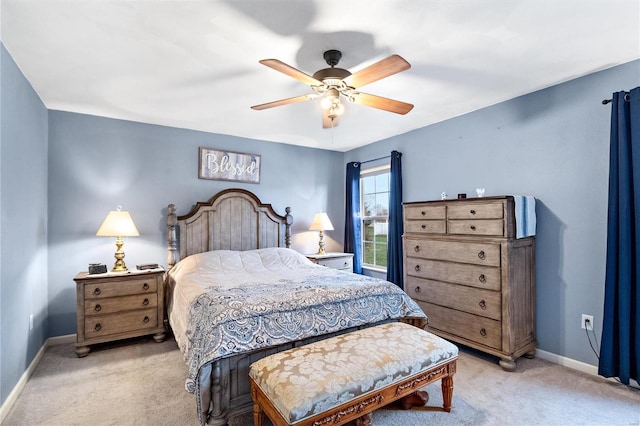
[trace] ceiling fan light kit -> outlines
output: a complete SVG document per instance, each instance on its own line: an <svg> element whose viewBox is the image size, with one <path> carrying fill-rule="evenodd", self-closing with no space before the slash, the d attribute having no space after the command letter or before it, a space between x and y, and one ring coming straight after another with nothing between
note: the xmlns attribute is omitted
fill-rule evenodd
<svg viewBox="0 0 640 426"><path fill-rule="evenodd" d="M353 103L404 115L414 108L412 104L361 92L356 89L410 68L411 66L408 62L398 55L392 55L365 68L353 74L348 70L336 67L343 54L337 50L326 50L323 56L329 67L316 71L312 76L276 59L266 59L258 61L262 64L302 82L310 86L314 93L252 106L253 110L261 110L313 99L321 98L321 105L323 109L323 128L332 128L338 125L337 119L344 111L344 106L341 101L341 96Z"/></svg>

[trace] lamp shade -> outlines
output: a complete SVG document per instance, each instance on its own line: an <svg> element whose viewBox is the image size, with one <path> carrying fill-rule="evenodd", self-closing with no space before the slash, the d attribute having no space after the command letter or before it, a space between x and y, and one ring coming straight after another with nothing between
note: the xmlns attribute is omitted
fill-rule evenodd
<svg viewBox="0 0 640 426"><path fill-rule="evenodd" d="M114 211L109 212L96 234L98 236L120 237L129 236L139 236L139 233L128 211L123 211L119 209Z"/></svg>
<svg viewBox="0 0 640 426"><path fill-rule="evenodd" d="M309 229L310 230L314 231L335 230L327 214L325 213L317 213L314 217Z"/></svg>

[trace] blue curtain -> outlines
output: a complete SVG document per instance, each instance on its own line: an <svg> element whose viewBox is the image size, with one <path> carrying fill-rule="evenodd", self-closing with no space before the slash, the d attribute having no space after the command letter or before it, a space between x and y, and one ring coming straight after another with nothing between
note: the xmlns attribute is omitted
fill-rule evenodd
<svg viewBox="0 0 640 426"><path fill-rule="evenodd" d="M622 383L629 384L630 378L640 382L640 316L638 310L640 303L640 292L638 286L640 277L640 86L627 93L623 92L614 93L612 102L610 154L607 251L603 326L598 374L607 377L618 377Z"/></svg>
<svg viewBox="0 0 640 426"><path fill-rule="evenodd" d="M403 264L402 245L403 223L402 198L402 174L401 161L402 153L396 151L392 151L391 156L390 179L389 211L388 222L387 249L387 281L393 282L401 288L403 288Z"/></svg>
<svg viewBox="0 0 640 426"><path fill-rule="evenodd" d="M345 252L354 254L353 263L354 273L362 274L362 257L361 234L360 207L360 168L361 164L358 162L349 162L346 167L346 182L345 225L344 248Z"/></svg>

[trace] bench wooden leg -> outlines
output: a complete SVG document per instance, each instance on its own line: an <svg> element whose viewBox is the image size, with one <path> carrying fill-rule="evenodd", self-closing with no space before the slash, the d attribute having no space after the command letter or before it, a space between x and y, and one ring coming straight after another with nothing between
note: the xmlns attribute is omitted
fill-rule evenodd
<svg viewBox="0 0 640 426"><path fill-rule="evenodd" d="M443 407L444 411L449 412L451 411L453 391L453 376L449 375L442 378L441 383L442 392L443 398Z"/></svg>
<svg viewBox="0 0 640 426"><path fill-rule="evenodd" d="M257 391L253 383L251 383L251 393L253 401L253 408L254 426L264 426L265 415L259 403L258 404Z"/></svg>
<svg viewBox="0 0 640 426"><path fill-rule="evenodd" d="M262 411L259 405L254 403L253 408L254 426L263 426L264 422L264 416Z"/></svg>

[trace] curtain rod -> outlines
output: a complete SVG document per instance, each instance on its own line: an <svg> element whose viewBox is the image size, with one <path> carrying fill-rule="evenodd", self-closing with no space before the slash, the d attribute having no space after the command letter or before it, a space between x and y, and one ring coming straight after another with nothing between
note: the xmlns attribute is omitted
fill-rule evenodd
<svg viewBox="0 0 640 426"><path fill-rule="evenodd" d="M629 92L625 92L624 99L625 101L629 102L630 100ZM612 102L612 99L604 99L603 101L602 99L602 104L605 105Z"/></svg>
<svg viewBox="0 0 640 426"><path fill-rule="evenodd" d="M373 162L388 158L392 157L390 155L386 155L388 156L385 156L378 158L365 161L362 161L359 163L363 164L371 162Z"/></svg>

